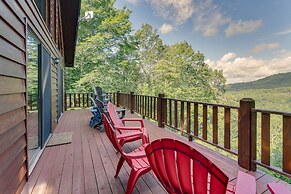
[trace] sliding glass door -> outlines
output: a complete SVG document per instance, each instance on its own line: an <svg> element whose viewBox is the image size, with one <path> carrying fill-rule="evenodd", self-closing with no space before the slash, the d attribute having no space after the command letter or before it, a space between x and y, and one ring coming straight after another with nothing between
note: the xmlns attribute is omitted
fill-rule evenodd
<svg viewBox="0 0 291 194"><path fill-rule="evenodd" d="M51 124L52 120L51 107L51 57L49 53L42 45L39 46L40 52L40 95L41 115L41 129L42 133L41 138L41 146L43 147L48 138L51 133Z"/></svg>

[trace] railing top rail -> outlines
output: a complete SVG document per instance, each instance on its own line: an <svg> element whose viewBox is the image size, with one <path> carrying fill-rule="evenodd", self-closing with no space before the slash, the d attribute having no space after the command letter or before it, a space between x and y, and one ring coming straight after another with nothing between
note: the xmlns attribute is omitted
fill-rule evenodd
<svg viewBox="0 0 291 194"><path fill-rule="evenodd" d="M239 109L239 107L237 106L228 105L220 104L212 103L202 102L189 100L185 100L172 98L163 97L163 99L176 101L183 102L187 102L197 104L206 105L219 107L228 108L235 109Z"/></svg>
<svg viewBox="0 0 291 194"><path fill-rule="evenodd" d="M280 115L287 116L291 116L291 113L289 112L278 111L270 110L260 109L256 108L252 108L251 111L254 112L266 113Z"/></svg>
<svg viewBox="0 0 291 194"><path fill-rule="evenodd" d="M94 92L66 92L66 94L92 94Z"/></svg>
<svg viewBox="0 0 291 194"><path fill-rule="evenodd" d="M145 95L141 95L137 94L139 95L135 94L133 95L138 96L142 96L146 97L159 98L157 96L153 96Z"/></svg>

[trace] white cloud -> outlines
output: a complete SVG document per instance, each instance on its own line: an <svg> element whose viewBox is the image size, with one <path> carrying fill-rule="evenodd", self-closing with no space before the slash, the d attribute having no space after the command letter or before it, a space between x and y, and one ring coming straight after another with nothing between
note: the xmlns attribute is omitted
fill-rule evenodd
<svg viewBox="0 0 291 194"><path fill-rule="evenodd" d="M161 16L165 19L170 19L176 22L177 25L183 24L185 22L190 18L192 17L194 10L194 5L192 1L193 0L151 0L151 6L153 7L157 14Z"/></svg>
<svg viewBox="0 0 291 194"><path fill-rule="evenodd" d="M279 55L282 59L283 58L291 57L291 51L290 51L283 49L279 51Z"/></svg>
<svg viewBox="0 0 291 194"><path fill-rule="evenodd" d="M126 0L128 3L135 4L135 5L138 4L139 0Z"/></svg>
<svg viewBox="0 0 291 194"><path fill-rule="evenodd" d="M196 4L194 23L194 28L196 31L200 31L205 36L213 36L217 34L219 27L230 22L231 18L224 16L221 12L219 7L213 4L211 0L206 0L200 2Z"/></svg>
<svg viewBox="0 0 291 194"><path fill-rule="evenodd" d="M291 29L288 29L288 30L276 33L276 35L286 35L291 33Z"/></svg>
<svg viewBox="0 0 291 194"><path fill-rule="evenodd" d="M230 36L241 33L249 33L254 31L262 25L262 20L258 20L242 21L243 20L236 21L232 21L231 17L224 15L221 11L219 6L213 3L213 0L147 0L156 13L158 15L167 20L174 22L174 25L177 26L181 25L190 20L193 24L193 26L196 31L201 32L205 36L212 36L216 35L220 28L225 25L229 24L228 28L225 31L226 35Z"/></svg>
<svg viewBox="0 0 291 194"><path fill-rule="evenodd" d="M261 27L263 23L262 20L254 20L244 21L240 20L238 21L232 21L229 25L225 31L225 34L227 37L232 36L238 34L246 33L250 33L255 31L260 27Z"/></svg>
<svg viewBox="0 0 291 194"><path fill-rule="evenodd" d="M159 29L162 34L165 34L169 33L174 29L172 25L170 24L165 23L163 24L162 25Z"/></svg>
<svg viewBox="0 0 291 194"><path fill-rule="evenodd" d="M266 43L260 44L254 47L250 52L254 54L262 52L266 50L268 50L275 49L280 47L280 44L277 42L273 43L267 44Z"/></svg>
<svg viewBox="0 0 291 194"><path fill-rule="evenodd" d="M228 53L221 58L221 59L217 61L213 61L209 59L205 61L211 68L222 69L223 73L227 80L227 83L232 83L252 81L274 74L287 72L291 72L291 56L283 57L276 58L269 60L258 59L253 57L240 57L233 53Z"/></svg>

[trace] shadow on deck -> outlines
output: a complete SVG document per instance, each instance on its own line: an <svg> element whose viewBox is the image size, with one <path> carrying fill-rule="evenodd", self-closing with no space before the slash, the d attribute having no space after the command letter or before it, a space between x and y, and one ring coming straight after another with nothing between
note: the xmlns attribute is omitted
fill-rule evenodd
<svg viewBox="0 0 291 194"><path fill-rule="evenodd" d="M119 158L105 133L100 133L98 129L90 128L88 124L91 116L92 116L88 109L74 111L66 111L57 127L55 132L74 132L72 144L51 147L47 147L44 151L22 192L23 194L34 193L38 194L43 193L49 193L53 194L58 193L113 193L120 194L125 192L130 171L129 165L125 164L121 170L117 179L114 178L115 171ZM236 161L230 159L216 152L202 146L194 142L190 142L185 138L166 129L157 127L155 123L145 120L145 124L151 141L159 138L166 137L177 139L189 144L202 153L220 167L230 179L230 181L235 183L238 170L247 172L247 170L240 168ZM148 172L138 180L133 193L157 193L161 194L166 192L157 180ZM269 193L267 186L267 182L277 182L280 181L264 173L258 171L256 172L248 172L256 177L257 185L257 193ZM127 151L134 150L141 142L127 143L123 148ZM137 117L137 115L127 113L126 117Z"/></svg>

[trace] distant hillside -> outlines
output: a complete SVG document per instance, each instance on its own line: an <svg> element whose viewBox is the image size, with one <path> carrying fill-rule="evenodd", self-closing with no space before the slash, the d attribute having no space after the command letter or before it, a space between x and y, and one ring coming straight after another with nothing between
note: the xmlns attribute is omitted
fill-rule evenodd
<svg viewBox="0 0 291 194"><path fill-rule="evenodd" d="M284 87L291 87L291 72L287 73L282 73L269 76L255 81L249 82L238 83L232 84L227 85L227 88L225 88L229 91L239 90L258 89L270 89Z"/></svg>

